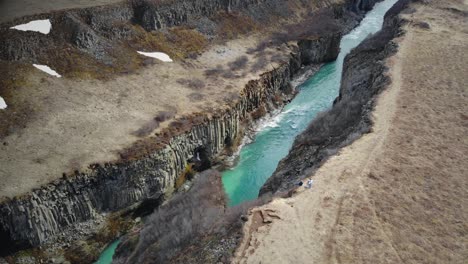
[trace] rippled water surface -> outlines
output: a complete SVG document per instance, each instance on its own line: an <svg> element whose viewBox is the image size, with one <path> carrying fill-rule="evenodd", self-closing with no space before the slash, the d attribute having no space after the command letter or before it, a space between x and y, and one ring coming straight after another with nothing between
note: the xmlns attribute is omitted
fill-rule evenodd
<svg viewBox="0 0 468 264"><path fill-rule="evenodd" d="M387 0L376 5L373 10L368 13L359 26L343 38L340 45L341 51L336 61L325 65L317 74L298 87L300 92L291 103L286 106L282 112L264 124L252 143L244 146L241 151L238 164L231 169L223 172L223 184L230 200L230 205L235 205L247 200L255 199L261 187L276 168L279 161L286 156L296 136L305 129L318 113L331 107L333 100L338 96L344 57L355 47L370 34L377 32L382 26L384 13L398 0Z"/></svg>
<svg viewBox="0 0 468 264"><path fill-rule="evenodd" d="M255 199L261 187L267 179L274 171L278 163L288 152L296 135L303 131L311 120L320 112L328 109L338 94L344 57L349 51L360 43L367 35L377 32L381 27L385 12L398 0L387 0L377 4L373 10L366 15L360 26L345 36L341 42L341 51L337 60L322 67L318 73L299 87L300 92L291 103L286 106L281 113L262 124L253 142L243 147L241 151L238 164L230 170L223 172L223 183L230 200L230 205L235 205L247 200ZM115 241L104 250L96 264L106 264L111 263L113 255L119 241Z"/></svg>

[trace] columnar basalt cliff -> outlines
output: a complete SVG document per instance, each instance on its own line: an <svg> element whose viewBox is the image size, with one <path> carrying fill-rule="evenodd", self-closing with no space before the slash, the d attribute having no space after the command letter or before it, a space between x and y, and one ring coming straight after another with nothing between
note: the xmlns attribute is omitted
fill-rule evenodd
<svg viewBox="0 0 468 264"><path fill-rule="evenodd" d="M239 138L243 136L242 130L252 122L251 113L260 108L270 110L281 106L293 97L294 91L290 86L291 79L304 64L325 62L336 58L340 34L330 34L316 38L320 41L306 40L302 41L299 48L295 48L288 61L272 71L265 73L257 80L250 81L241 93L239 99L228 109L214 115L207 114L184 117L174 121L172 126L160 135L138 145L136 152L128 151L123 154L120 161L101 165L97 164L91 165L87 171L77 172L73 175L66 175L62 178L22 196L2 201L0 205L0 232L2 243L13 247L36 246L52 240L68 226L91 219L100 213L119 210L147 199L154 199L172 191L177 177L183 172L188 160L195 156L197 152L204 152L209 159L214 159ZM50 39L33 33L27 35L26 39L9 31L7 38L0 40L0 59L9 60L31 61L50 52L46 47L56 47L66 43L104 63L113 63L116 54L110 55L109 50L110 46L126 48L122 43L113 41L131 36L134 32L126 26L114 27L108 25L119 25L119 21L135 20L148 30L162 28L181 24L196 16L208 16L219 10L227 10L246 9L248 13L267 6L280 10L283 1L203 1L177 1L162 8L141 6L137 7L125 4L107 7L60 12L54 15L52 24L58 28ZM362 16L348 14L339 21L351 20L355 26Z"/></svg>
<svg viewBox="0 0 468 264"><path fill-rule="evenodd" d="M382 30L365 40L348 54L345 58L339 97L335 99L333 107L316 118L303 133L297 137L288 155L279 164L275 172L262 187L259 195L290 190L297 181L311 175L329 156L334 154L341 148L349 144L363 134L371 131L372 122L371 115L376 95L390 83L389 77L385 75L387 69L383 61L397 51L396 45L392 40L401 34L401 25L405 22L398 15L408 4L409 0L400 0L386 13Z"/></svg>
<svg viewBox="0 0 468 264"><path fill-rule="evenodd" d="M340 49L340 42L342 35L338 31L337 33L333 33L326 37L321 37L313 39L304 39L298 42L298 45L302 51L304 61L307 63L312 63L329 62L335 60L339 53ZM321 50L325 48L327 50Z"/></svg>
<svg viewBox="0 0 468 264"><path fill-rule="evenodd" d="M1 215L0 223L3 230L2 234L7 235L9 240L22 244L29 244L35 246L47 241L64 228L74 223L90 219L96 214L105 211L113 211L124 208L146 198L156 198L172 188L176 177L182 173L188 160L196 155L196 151L207 151L208 157L213 158L238 137L240 137L242 122L250 120L250 113L262 106L268 108L276 104L281 104L292 96L293 91L289 83L293 75L302 66L299 54L293 54L289 62L270 72L264 73L260 79L249 82L243 92L242 97L236 105L215 117L200 117L196 125L188 118L179 122L187 122L185 131L172 137L167 145L161 149L147 155L123 161L117 164L93 165L87 173L78 173L67 179L62 179L22 197L3 202L0 206ZM282 100L278 101L276 96L280 96Z"/></svg>

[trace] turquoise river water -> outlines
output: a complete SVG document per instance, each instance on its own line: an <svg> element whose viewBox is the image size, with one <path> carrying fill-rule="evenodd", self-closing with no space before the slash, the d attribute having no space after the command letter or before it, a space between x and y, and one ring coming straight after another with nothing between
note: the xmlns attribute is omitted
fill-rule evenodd
<svg viewBox="0 0 468 264"><path fill-rule="evenodd" d="M338 96L341 78L344 57L355 47L370 34L377 32L381 28L386 11L398 0L386 0L375 5L374 9L366 14L360 25L341 39L341 51L336 61L325 65L311 78L298 87L299 93L280 113L264 123L260 125L253 141L242 148L239 155L239 160L236 166L223 172L222 179L225 190L229 198L229 205L236 205L245 201L257 198L260 189L267 179L275 170L279 161L286 156L296 136L305 129L318 113L331 107L333 100ZM112 257L120 240L116 240L103 251L99 259L95 264L108 264L112 262Z"/></svg>
<svg viewBox="0 0 468 264"><path fill-rule="evenodd" d="M385 13L398 0L387 0L377 4L366 16L358 27L341 39L341 51L336 61L325 65L311 78L298 87L299 93L279 114L260 126L253 142L244 146L240 152L238 164L231 169L224 171L222 175L223 184L229 199L229 205L236 205L248 200L256 199L260 189L267 179L275 170L279 161L287 155L296 136L304 130L317 114L329 108L338 95L339 91L344 57L355 47L369 35L381 29Z"/></svg>

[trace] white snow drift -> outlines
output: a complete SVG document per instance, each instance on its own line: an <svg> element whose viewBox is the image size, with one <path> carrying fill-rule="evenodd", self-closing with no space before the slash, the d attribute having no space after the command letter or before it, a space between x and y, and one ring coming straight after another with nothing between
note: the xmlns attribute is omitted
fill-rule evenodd
<svg viewBox="0 0 468 264"><path fill-rule="evenodd" d="M7 108L7 105L5 101L1 96L0 99L0 109L4 109Z"/></svg>
<svg viewBox="0 0 468 264"><path fill-rule="evenodd" d="M150 57L158 59L164 62L170 62L174 61L165 53L161 52L145 52L137 51L139 54Z"/></svg>
<svg viewBox="0 0 468 264"><path fill-rule="evenodd" d="M53 76L55 76L59 78L62 76L56 72L49 67L45 65L43 65L33 64L33 66L40 70L49 74Z"/></svg>
<svg viewBox="0 0 468 264"><path fill-rule="evenodd" d="M48 34L50 31L52 26L50 20L48 19L44 19L46 20L37 20L31 21L28 23L19 25L12 27L11 28L11 29L15 29L23 31L34 31L39 32L43 34Z"/></svg>

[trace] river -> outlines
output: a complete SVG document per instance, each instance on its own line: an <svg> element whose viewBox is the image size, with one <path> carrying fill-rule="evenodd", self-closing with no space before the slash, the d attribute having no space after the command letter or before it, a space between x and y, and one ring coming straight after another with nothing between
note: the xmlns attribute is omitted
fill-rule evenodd
<svg viewBox="0 0 468 264"><path fill-rule="evenodd" d="M295 137L302 132L315 117L319 113L331 107L334 100L338 95L339 91L344 58L348 53L368 36L380 30L382 26L384 16L388 9L395 4L398 0L386 0L375 5L374 9L369 11L358 27L343 37L340 44L341 49L337 60L324 66L312 77L297 88L300 92L279 114L262 124L255 136L254 141L241 149L238 163L232 168L223 172L222 177L224 188L228 196L230 206L236 205L248 200L256 199L262 186L275 170L279 161L287 155L293 143Z"/></svg>
<svg viewBox="0 0 468 264"><path fill-rule="evenodd" d="M344 57L370 34L374 33L381 29L384 16L388 9L399 0L386 0L375 5L374 9L368 12L358 27L342 38L340 45L340 53L336 61L325 65L312 77L298 87L299 93L280 113L260 125L253 141L242 148L239 155L239 160L236 166L222 173L222 179L224 187L229 199L229 205L236 205L248 200L256 199L260 189L267 179L275 170L279 161L287 155L296 136L304 130L317 114L331 107L334 99L338 96ZM112 262L112 257L119 242L118 240L112 243L104 250L96 264L108 264Z"/></svg>

